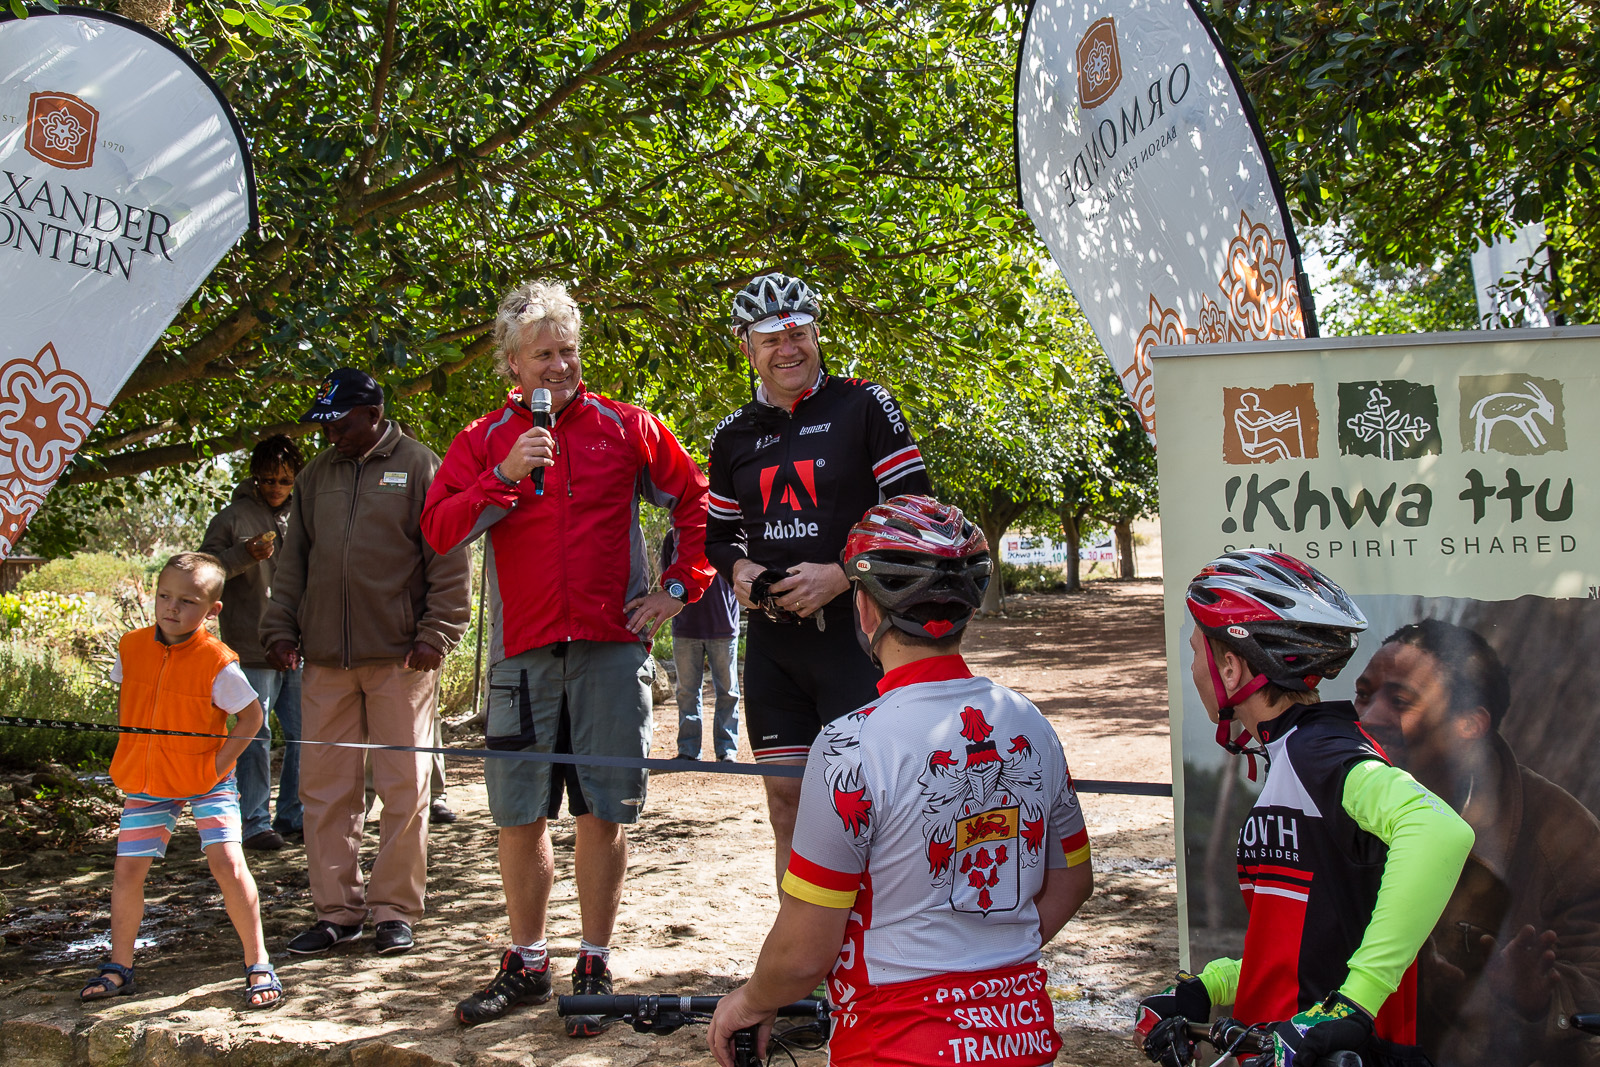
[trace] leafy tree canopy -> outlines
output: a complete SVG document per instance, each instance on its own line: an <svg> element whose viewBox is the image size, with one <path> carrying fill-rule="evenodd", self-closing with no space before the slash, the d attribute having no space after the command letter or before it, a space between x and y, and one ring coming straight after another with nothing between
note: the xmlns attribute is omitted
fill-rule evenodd
<svg viewBox="0 0 1600 1067"><path fill-rule="evenodd" d="M1241 70L1300 224L1335 223L1345 247L1365 263L1424 269L1533 221L1543 221L1556 280L1553 308L1571 323L1600 320L1600 37L1595 34L1593 0L1245 0L1235 4L1212 0L1207 11Z"/></svg>
<svg viewBox="0 0 1600 1067"><path fill-rule="evenodd" d="M188 463L245 446L269 432L292 431L318 377L339 364L364 365L387 386L393 411L439 451L462 425L497 401L489 332L498 297L525 276L564 278L586 306L586 376L594 387L660 411L697 451L714 422L749 394L745 370L725 323L731 291L772 268L802 274L826 298L825 353L833 370L884 377L916 415L958 395L995 391L1017 374L1026 299L1040 269L1029 228L1010 198L1010 42L1020 31L1021 7L946 0L860 6L850 0L430 0L372 5L183 5L170 33L214 72L249 135L257 168L263 223L215 271L140 366L67 475L77 486Z"/></svg>

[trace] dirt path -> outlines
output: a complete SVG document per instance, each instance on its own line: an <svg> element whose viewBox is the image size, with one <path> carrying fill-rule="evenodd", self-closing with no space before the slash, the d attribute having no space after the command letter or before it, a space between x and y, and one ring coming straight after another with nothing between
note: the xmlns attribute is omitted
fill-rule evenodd
<svg viewBox="0 0 1600 1067"><path fill-rule="evenodd" d="M165 862L152 871L138 975L142 994L83 1010L74 994L103 952L110 883L110 847L75 855L46 852L0 858L0 884L13 906L0 931L0 1062L25 1067L73 1063L353 1065L668 1065L710 1063L700 1027L654 1038L619 1028L585 1043L566 1039L552 1008L527 1009L466 1032L455 1025L450 1008L490 978L506 933L480 769L469 761L452 761L450 798L462 821L435 831L431 847L429 915L416 929L419 949L404 957L379 961L366 939L321 958L287 958L281 943L312 920L301 848L250 856L262 892L264 924L291 999L266 1017L239 1011L239 951L192 831L177 834ZM631 861L612 962L619 992L723 993L749 971L775 910L768 831L759 783L748 778L687 773L654 776L649 806L631 840ZM1077 778L1170 782L1158 582L1093 583L1083 596L1013 597L1010 618L976 622L967 649L974 669L1027 692L1054 722ZM1058 1063L1102 1067L1144 1063L1124 1035L1133 1002L1176 966L1176 894L1170 800L1086 794L1083 800L1095 853L1096 895L1045 953L1066 1046ZM577 951L575 886L567 877L555 884L550 922L554 966L565 975ZM674 752L676 708L658 708L655 755ZM558 873L571 871L570 822L556 838ZM822 1053L800 1053L800 1064L821 1067Z"/></svg>

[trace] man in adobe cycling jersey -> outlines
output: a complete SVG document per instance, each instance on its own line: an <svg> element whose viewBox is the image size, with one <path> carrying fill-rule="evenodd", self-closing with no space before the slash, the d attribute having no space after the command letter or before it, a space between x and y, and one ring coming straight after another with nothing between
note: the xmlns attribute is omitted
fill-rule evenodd
<svg viewBox="0 0 1600 1067"><path fill-rule="evenodd" d="M719 1064L730 1067L732 1031L760 1024L763 1055L775 1009L808 993L825 973L834 1010L828 1062L833 1066L983 1064L1014 1067L1052 1062L1061 1047L1039 953L1093 891L1089 843L1060 742L1048 721L1023 696L970 672L959 653L962 631L981 601L992 563L983 536L957 509L920 496L902 496L872 508L851 533L842 558L856 589L857 637L885 668L876 701L823 727L810 752L779 912L750 981L720 1001L708 1037Z"/></svg>
<svg viewBox="0 0 1600 1067"><path fill-rule="evenodd" d="M1188 587L1187 608L1194 619L1192 680L1225 748L1236 753L1269 761L1265 784L1238 837L1240 887L1250 914L1242 960L1214 959L1197 975L1180 974L1175 988L1141 1002L1138 1024L1151 1060L1174 1067L1191 1062L1194 1050L1184 1020L1208 1021L1213 1005L1228 1005L1242 1022L1271 1028L1277 1063L1311 1064L1333 1051L1357 1050L1368 1066L1428 1062L1414 1047L1416 1015L1415 957L1447 903L1473 842L1472 830L1449 807L1391 762L1360 726L1349 702L1320 702L1316 686L1346 665L1367 620L1347 594L1315 569L1286 554L1253 549L1229 553L1209 563ZM1235 718L1248 736L1231 737Z"/></svg>
<svg viewBox="0 0 1600 1067"><path fill-rule="evenodd" d="M931 491L922 458L891 393L873 382L829 376L822 367L818 338L819 299L801 280L781 274L760 275L734 297L731 322L760 385L754 400L723 419L714 433L709 460L710 493L705 554L750 611L744 675L747 729L757 762L800 764L821 725L873 699L879 672L856 644L846 577L837 560L851 526L868 508L893 495ZM800 787L798 778L764 778L780 881L787 863ZM770 580L772 615L764 614L751 589Z"/></svg>

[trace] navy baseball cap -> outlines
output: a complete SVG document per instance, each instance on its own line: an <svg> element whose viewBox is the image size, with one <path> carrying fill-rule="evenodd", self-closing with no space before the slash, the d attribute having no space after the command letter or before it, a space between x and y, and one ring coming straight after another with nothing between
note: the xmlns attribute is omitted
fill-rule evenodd
<svg viewBox="0 0 1600 1067"><path fill-rule="evenodd" d="M384 406L383 390L370 375L358 369L345 367L334 370L322 380L311 407L300 417L299 422L330 422L339 420L357 406Z"/></svg>

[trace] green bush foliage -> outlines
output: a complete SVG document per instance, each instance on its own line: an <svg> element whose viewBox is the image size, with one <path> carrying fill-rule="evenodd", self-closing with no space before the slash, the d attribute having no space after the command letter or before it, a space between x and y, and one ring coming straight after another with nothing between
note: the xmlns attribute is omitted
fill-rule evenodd
<svg viewBox="0 0 1600 1067"><path fill-rule="evenodd" d="M64 594L78 594L91 593L113 598L126 584L144 585L147 578L146 561L132 560L107 552L89 552L52 560L23 578L17 588L19 592L50 592Z"/></svg>
<svg viewBox="0 0 1600 1067"><path fill-rule="evenodd" d="M0 714L47 719L113 723L117 719L115 692L108 682L92 669L74 666L47 648L31 649L15 643L0 641ZM73 767L100 766L108 762L117 744L116 733L80 732L41 728L0 727L0 767L29 768L53 762Z"/></svg>
<svg viewBox="0 0 1600 1067"><path fill-rule="evenodd" d="M1004 582L1004 589L1007 594L1020 593L1063 592L1068 587L1061 566L1050 564L1038 564L1018 565L1002 561L1000 565L1000 575Z"/></svg>

